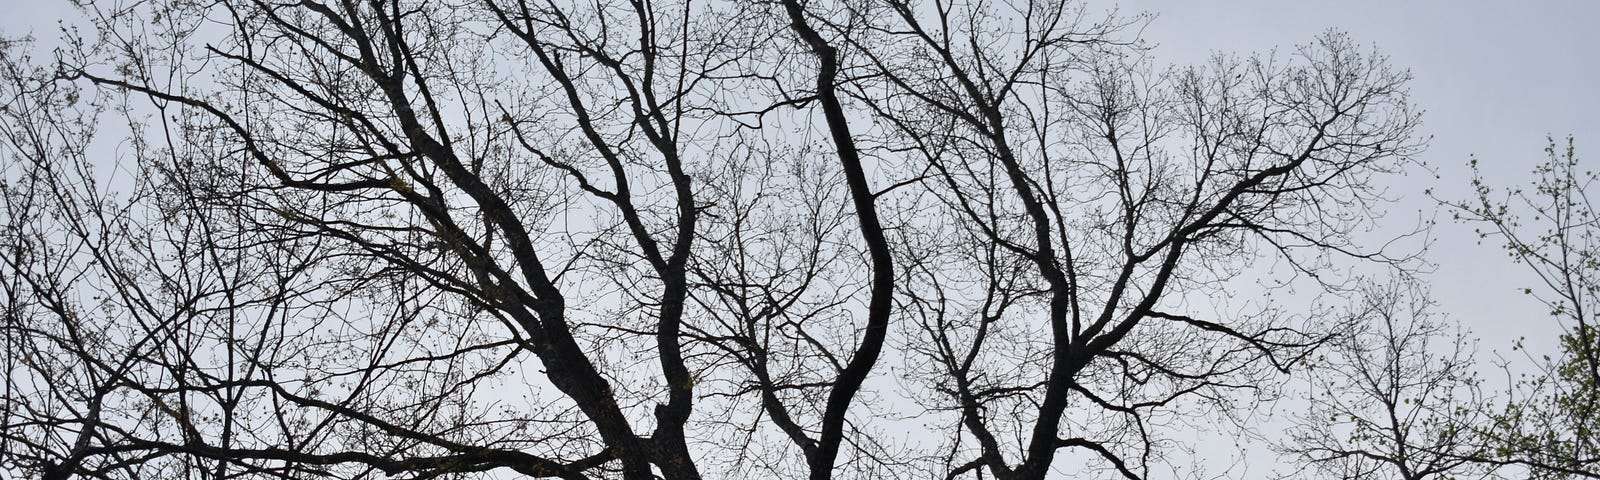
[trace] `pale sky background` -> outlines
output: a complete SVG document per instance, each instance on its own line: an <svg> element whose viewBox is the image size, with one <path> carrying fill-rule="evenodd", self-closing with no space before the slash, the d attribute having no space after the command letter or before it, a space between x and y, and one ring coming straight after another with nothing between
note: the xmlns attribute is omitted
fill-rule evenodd
<svg viewBox="0 0 1600 480"><path fill-rule="evenodd" d="M1402 199L1389 210L1394 221L1408 223L1434 214L1437 205L1422 192L1431 187L1443 198L1465 198L1469 194L1467 160L1476 155L1493 184L1508 186L1527 183L1532 166L1543 160L1546 135L1576 135L1579 155L1592 165L1600 161L1600 51L1600 0L1525 1L1367 0L1320 1L1258 0L1215 1L1181 0L1120 1L1123 13L1146 11L1159 15L1144 33L1145 39L1158 45L1152 54L1162 63L1196 64L1217 52L1246 54L1279 48L1286 51L1328 29L1346 30L1357 43L1375 45L1397 67L1412 71L1411 100L1425 112L1421 134L1433 137L1422 158L1441 178L1420 170L1393 182L1391 194ZM1534 351L1554 346L1555 323L1521 288L1538 286L1523 266L1513 264L1492 240L1480 246L1470 227L1451 222L1447 213L1439 213L1430 260L1438 267L1430 279L1439 308L1478 336L1481 356L1486 360L1496 352L1507 353L1512 340L1525 335ZM55 20L70 8L65 0L0 0L0 36L13 37L32 31L45 44L56 36ZM1111 9L1118 3L1090 2L1092 9Z"/></svg>
<svg viewBox="0 0 1600 480"><path fill-rule="evenodd" d="M1214 52L1245 55L1277 49L1284 52L1328 29L1346 30L1359 43L1376 46L1396 67L1409 69L1414 75L1411 100L1425 112L1422 134L1433 137L1423 158L1441 178L1419 171L1395 182L1392 193L1403 201L1389 210L1397 222L1414 222L1418 215L1432 216L1436 206L1421 192L1431 187L1448 199L1468 196L1466 161L1475 155L1494 184L1509 185L1526 183L1532 166L1542 159L1546 135L1577 136L1580 159L1600 153L1600 51L1600 0L1505 1L1383 0L1300 1L1278 0L1127 0L1120 2L1089 2L1090 9L1120 8L1125 15L1142 11L1158 15L1144 33L1158 62L1186 65L1204 62ZM1534 301L1516 292L1534 280L1489 242L1480 247L1470 227L1456 224L1441 212L1430 259L1438 266L1431 282L1441 309L1483 338L1483 350L1506 350L1509 340L1526 335L1534 346L1551 336L1553 325ZM66 0L0 0L0 33L11 38L31 31L43 45L56 38L56 20L72 9Z"/></svg>
<svg viewBox="0 0 1600 480"><path fill-rule="evenodd" d="M1421 192L1432 187L1445 198L1466 198L1468 175L1465 164L1474 154L1494 184L1525 184L1532 166L1542 159L1546 135L1577 136L1580 159L1600 154L1600 35L1600 0L1505 1L1377 0L1303 1L1277 0L1126 0L1089 2L1090 9L1120 8L1124 14L1146 11L1158 16L1144 32L1144 38L1157 45L1153 54L1159 62L1181 64L1203 63L1214 51L1246 55L1278 48L1284 52L1330 28L1348 32L1359 43L1376 46L1396 66L1413 72L1412 101L1425 112L1422 134L1433 137L1422 158L1442 177L1438 180L1420 170L1397 182L1392 193L1403 200L1390 210L1397 221L1413 222L1420 212L1431 216L1436 205ZM1479 247L1470 227L1452 223L1441 213L1430 258L1438 267L1431 283L1443 309L1484 338L1485 349L1503 349L1506 340L1528 333L1550 333L1547 317L1532 301L1516 292L1533 280L1491 244ZM0 35L12 37L31 32L45 45L56 37L56 20L71 9L67 0L0 0Z"/></svg>
<svg viewBox="0 0 1600 480"><path fill-rule="evenodd" d="M1455 223L1423 192L1431 187L1441 199L1466 199L1470 194L1467 161L1475 156L1489 182L1506 187L1528 183L1534 165L1545 159L1546 136L1576 136L1579 158L1593 166L1600 161L1600 40L1600 0L1527 1L1365 0L1326 1L1246 0L1224 1L1132 0L1120 2L1123 12L1147 11L1158 15L1142 37L1157 44L1153 54L1162 62L1195 65L1216 52L1243 54L1291 49L1328 29L1345 30L1357 43L1375 45L1395 67L1411 70L1411 101L1424 112L1421 134L1432 138L1421 158L1440 178L1421 170L1391 182L1391 194L1401 200L1390 208L1390 220L1401 226L1421 217L1438 217L1428 258L1437 268L1428 278L1439 309L1478 339L1480 370L1494 388L1502 388L1507 378L1492 364L1498 356L1520 363L1512 367L1527 370L1529 363L1524 353L1510 351L1512 342L1522 336L1533 354L1554 353L1558 328L1543 306L1521 292L1521 288L1539 286L1525 266L1514 264L1493 239L1479 245L1471 226ZM1274 469L1272 455L1258 450L1246 456L1247 468L1228 473L1236 478L1259 478Z"/></svg>
<svg viewBox="0 0 1600 480"><path fill-rule="evenodd" d="M1424 111L1422 134L1433 137L1422 158L1441 178L1418 171L1394 182L1391 193L1403 200L1389 210L1395 222L1414 221L1419 211L1431 217L1437 206L1422 192L1431 187L1443 198L1467 198L1470 175L1465 163L1475 155L1491 183L1504 186L1525 184L1532 179L1531 168L1545 158L1546 135L1576 136L1579 158L1600 163L1600 42L1600 2L1577 0L1549 1L1312 1L1256 0L1215 1L1141 0L1120 2L1124 11L1147 11L1159 15L1145 32L1144 39L1158 44L1154 54L1162 61L1183 64L1202 62L1214 52L1239 53L1289 49L1330 28L1348 32L1358 43L1375 45L1397 67L1411 70L1411 100ZM1470 226L1453 223L1447 213L1440 213L1429 258L1438 267L1430 279L1441 310L1479 336L1483 353L1506 352L1512 339L1527 335L1530 347L1554 347L1554 325L1542 307L1519 291L1523 287L1538 287L1525 266L1513 264L1492 239L1480 246Z"/></svg>

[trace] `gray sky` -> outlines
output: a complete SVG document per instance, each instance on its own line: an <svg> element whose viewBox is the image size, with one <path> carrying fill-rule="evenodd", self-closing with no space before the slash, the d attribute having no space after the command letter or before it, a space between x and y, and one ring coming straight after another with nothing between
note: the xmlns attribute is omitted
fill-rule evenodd
<svg viewBox="0 0 1600 480"><path fill-rule="evenodd" d="M1399 224L1435 214L1436 204L1422 192L1430 187L1442 198L1463 199L1470 195L1468 158L1477 157L1488 180L1496 185L1521 185L1532 179L1531 168L1545 158L1546 135L1577 137L1578 155L1591 165L1600 162L1600 51L1600 2L1571 0L1510 2L1424 0L1390 1L1373 0L1335 1L1243 0L1221 1L1144 0L1120 2L1124 12L1147 11L1159 15L1143 36L1158 45L1154 54L1162 62L1189 64L1202 62L1214 52L1246 54L1274 49L1287 50L1330 28L1348 32L1359 43L1375 45L1397 67L1412 71L1412 101L1424 111L1422 134L1433 137L1422 158L1440 178L1419 171L1393 182L1391 193L1402 200L1391 208L1389 219ZM1440 310L1478 337L1480 369L1497 389L1505 380L1491 363L1497 355L1519 362L1522 371L1530 364L1522 353L1510 351L1511 342L1522 336L1534 354L1554 351L1557 326L1544 308L1519 290L1538 285L1525 266L1514 264L1492 239L1480 246L1471 226L1451 222L1449 213L1439 213L1429 260L1438 266L1429 279ZM1259 452L1248 456L1248 469L1231 473L1252 479L1271 470L1272 455Z"/></svg>
<svg viewBox="0 0 1600 480"><path fill-rule="evenodd" d="M1143 36L1158 46L1153 53L1160 63L1191 64L1203 62L1214 52L1245 54L1289 49L1330 28L1349 32L1357 42L1374 45L1396 66L1412 70L1412 100L1425 111L1423 133L1433 138L1422 158L1442 177L1437 180L1421 171L1395 184L1393 193L1404 200L1390 211L1396 221L1413 222L1419 213L1432 216L1435 204L1421 193L1429 187L1450 198L1465 198L1468 178L1465 162L1475 154L1494 183L1508 185L1527 182L1531 167L1542 158L1546 135L1577 135L1580 157L1600 150L1600 52L1600 2L1577 0L1512 2L1425 0L1391 1L1376 0L1312 1L1266 0L1127 0L1119 4L1124 15L1144 11L1158 15ZM1431 258L1438 266L1432 285L1442 308L1484 339L1484 350L1504 350L1510 338L1527 334L1536 346L1554 330L1541 308L1516 291L1533 280L1491 244L1479 246L1469 227L1454 224L1441 214ZM0 35L15 36L31 31L45 44L56 36L56 20L71 8L66 0L0 0L8 14L0 16ZM1090 2L1091 9L1118 8L1119 2Z"/></svg>
<svg viewBox="0 0 1600 480"><path fill-rule="evenodd" d="M1436 207L1422 192L1432 187L1445 198L1464 198L1468 194L1466 160L1478 157L1492 182L1501 185L1525 184L1533 165L1542 160L1546 134L1577 136L1580 157L1600 163L1600 52L1600 2L1576 0L1511 2L1423 0L1393 1L1367 0L1322 1L1258 0L1205 1L1193 0L1143 0L1120 2L1124 13L1148 11L1159 15L1143 37L1159 45L1153 53L1160 62L1184 64L1202 63L1213 51L1244 54L1293 47L1330 28L1348 32L1357 42L1374 45L1389 56L1393 65L1413 72L1412 100L1425 111L1423 134L1433 137L1423 158L1441 178L1420 170L1394 183L1392 194L1403 200L1389 211L1397 222L1413 222L1420 215L1431 216ZM1528 335L1531 347L1553 346L1554 323L1532 299L1519 293L1521 287L1536 285L1524 267L1512 263L1492 241L1479 247L1470 227L1450 222L1448 214L1440 214L1430 258L1438 267L1431 279L1440 308L1479 336L1483 355L1508 351L1511 339ZM70 8L65 0L0 0L0 35L10 37L33 31L43 41L55 37L55 19ZM1113 8L1114 2L1092 2L1091 8Z"/></svg>
<svg viewBox="0 0 1600 480"><path fill-rule="evenodd" d="M1323 1L1253 0L1212 1L1144 0L1120 2L1124 12L1147 11L1159 15L1143 37L1159 45L1154 54L1162 61L1183 64L1202 62L1214 51L1242 53L1292 48L1328 28L1344 30L1360 43L1375 45L1397 67L1413 72L1412 100L1425 111L1422 133L1433 137L1422 158L1441 176L1438 180L1421 171L1395 183L1392 192L1403 201L1389 210L1395 222L1411 221L1419 210L1430 216L1436 206L1422 192L1430 187L1445 198L1465 198L1469 194L1467 160L1476 155L1492 184L1519 185L1531 179L1531 167L1544 158L1545 135L1576 135L1579 157L1600 162L1600 51L1600 2L1574 0L1511 2L1424 0L1392 1L1370 0ZM1518 291L1535 285L1523 266L1513 264L1492 241L1479 246L1470 226L1455 224L1441 213L1430 258L1439 267L1431 279L1440 308L1482 338L1483 353L1508 350L1510 340L1526 334L1530 346L1553 345L1553 324L1541 307Z"/></svg>

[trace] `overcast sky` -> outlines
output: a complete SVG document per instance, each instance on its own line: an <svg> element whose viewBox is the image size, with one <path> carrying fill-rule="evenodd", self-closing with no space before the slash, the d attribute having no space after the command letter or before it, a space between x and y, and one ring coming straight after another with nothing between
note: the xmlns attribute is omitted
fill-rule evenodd
<svg viewBox="0 0 1600 480"><path fill-rule="evenodd" d="M1421 192L1431 187L1447 198L1463 198L1468 194L1466 160L1476 155L1496 185L1525 184L1533 165L1542 160L1546 135L1577 136L1580 157L1600 163L1600 52L1600 1L1534 1L1356 0L1328 1L1248 0L1240 1L1146 0L1120 2L1124 13L1147 11L1158 15L1143 36L1158 45L1153 54L1161 61L1187 65L1202 62L1214 51L1244 54L1293 47L1330 28L1346 31L1359 43L1375 45L1396 66L1413 72L1412 100L1425 111L1423 134L1433 137L1423 158L1441 178L1420 170L1395 185L1393 193L1403 201L1389 210L1397 221L1413 221L1420 215L1431 216L1437 207ZM1470 227L1451 223L1447 214L1439 214L1431 258L1438 268L1432 279L1434 295L1445 312L1477 334L1483 353L1507 352L1511 339L1527 334L1532 345L1553 345L1553 321L1531 299L1517 292L1535 281L1491 243L1480 246ZM9 37L32 31L42 39L55 37L55 18L68 9L66 0L1 0L0 33ZM1117 3L1096 1L1090 8L1114 8Z"/></svg>
<svg viewBox="0 0 1600 480"><path fill-rule="evenodd" d="M1465 162L1475 154L1496 184L1525 183L1532 165L1541 159L1546 135L1577 135L1580 154L1600 151L1600 52L1600 2L1583 0L1543 1L1352 0L1328 1L1244 0L1140 0L1089 3L1095 9L1120 8L1123 13L1148 12L1158 15L1143 36L1158 46L1153 53L1159 61L1180 64L1201 63L1214 52L1245 54L1293 47L1328 29L1344 30L1360 43L1375 45L1396 66L1413 72L1412 100L1425 111L1423 134L1433 137L1423 158L1442 178L1436 179L1418 170L1393 190L1405 202L1390 209L1397 221L1433 214L1434 203L1421 193L1431 187L1448 197L1461 198L1468 194ZM1469 227L1451 224L1443 214L1431 257L1438 266L1433 289L1444 310L1486 339L1485 349L1503 349L1507 339L1522 335L1522 327L1544 328L1533 332L1548 336L1549 321L1531 300L1515 293L1532 279L1491 245L1478 247ZM56 19L69 9L67 0L0 0L10 14L0 15L0 32L12 37L31 31L44 42L55 36Z"/></svg>
<svg viewBox="0 0 1600 480"><path fill-rule="evenodd" d="M1147 11L1158 15L1143 37L1158 44L1155 55L1164 61L1182 64L1204 61L1213 51L1243 53L1291 48L1330 28L1349 32L1357 42L1375 45L1396 66L1413 72L1412 100L1425 111L1422 133L1433 138L1422 157L1441 178L1419 171L1396 183L1393 191L1403 202L1390 210L1396 222L1435 211L1434 202L1422 194L1430 187L1446 198L1466 198L1469 176L1465 163L1476 155L1493 184L1508 185L1526 183L1533 165L1544 159L1545 135L1576 135L1580 158L1600 162L1600 51L1600 1L1507 1L1390 0L1320 1L1250 0L1238 1L1147 0L1121 2L1123 11ZM1526 334L1534 345L1552 345L1550 317L1529 298L1518 293L1520 288L1534 286L1524 267L1512 263L1491 241L1479 247L1470 227L1451 223L1447 214L1440 214L1430 259L1439 266L1431 281L1442 310L1481 336L1484 353L1507 350L1510 340Z"/></svg>
<svg viewBox="0 0 1600 480"><path fill-rule="evenodd" d="M1390 209L1392 222L1404 222L1438 211L1435 202L1422 193L1431 187L1443 198L1465 198L1469 194L1467 161L1475 155L1492 184L1517 185L1530 181L1532 167L1545 158L1546 135L1576 136L1579 156L1592 165L1600 161L1600 51L1600 2L1575 0L1510 2L1422 0L1392 1L1367 0L1325 1L1252 0L1226 1L1143 0L1121 2L1123 11L1148 11L1159 16L1144 33L1144 39L1158 44L1154 54L1163 61L1181 64L1200 63L1214 52L1245 54L1293 47L1330 28L1347 32L1359 43L1375 45L1396 67L1409 69L1414 76L1411 100L1424 111L1422 134L1432 137L1422 158L1441 178L1419 171L1394 183L1392 193L1402 201ZM1429 278L1441 310L1479 337L1480 368L1494 381L1496 371L1490 363L1498 354L1528 364L1522 354L1510 352L1511 341L1524 336L1533 353L1553 352L1557 330L1544 308L1519 290L1537 285L1524 266L1514 264L1492 240L1480 246L1470 226L1453 223L1447 213L1440 213L1429 258L1438 268ZM1253 464L1243 474L1251 478L1273 468ZM1270 463L1272 459L1251 455L1248 464Z"/></svg>

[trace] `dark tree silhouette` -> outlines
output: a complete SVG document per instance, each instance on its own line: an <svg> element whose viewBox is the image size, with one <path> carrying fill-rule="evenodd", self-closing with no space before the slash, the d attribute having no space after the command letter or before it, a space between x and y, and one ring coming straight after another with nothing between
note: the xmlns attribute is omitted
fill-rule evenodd
<svg viewBox="0 0 1600 480"><path fill-rule="evenodd" d="M1198 68L1158 69L1135 35L1144 22L1061 2L565 2L528 0L154 0L89 3L86 23L49 62L24 57L25 44L5 46L3 98L5 381L0 465L24 475L48 478L304 478L520 476L566 478L1044 478L1052 472L1090 471L1141 479L1164 461L1174 423L1224 424L1273 394L1281 373L1331 337L1324 313L1286 311L1263 297L1228 303L1232 290L1262 276L1337 288L1342 258L1401 265L1407 260L1353 241L1382 201L1371 179L1400 169L1420 147L1402 73L1335 33L1283 55L1218 59Z"/></svg>

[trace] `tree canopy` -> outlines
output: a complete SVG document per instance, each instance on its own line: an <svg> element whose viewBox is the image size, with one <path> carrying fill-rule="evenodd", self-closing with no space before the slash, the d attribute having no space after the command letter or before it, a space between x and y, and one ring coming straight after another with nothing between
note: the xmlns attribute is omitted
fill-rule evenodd
<svg viewBox="0 0 1600 480"><path fill-rule="evenodd" d="M1298 288L1340 296L1361 284L1341 266L1353 262L1406 271L1415 257L1361 240L1386 201L1374 179L1404 171L1423 146L1403 70L1339 32L1280 53L1164 68L1137 37L1145 21L1066 2L908 2L892 0L577 3L528 0L85 1L86 30L70 30L51 59L28 58L25 42L1 48L0 203L6 382L0 401L0 468L39 478L470 478L511 474L547 478L1045 478L1056 473L1143 479L1173 463L1184 429L1235 429L1322 349L1344 349L1362 366L1359 343L1407 329L1373 330L1374 316L1273 300Z"/></svg>

